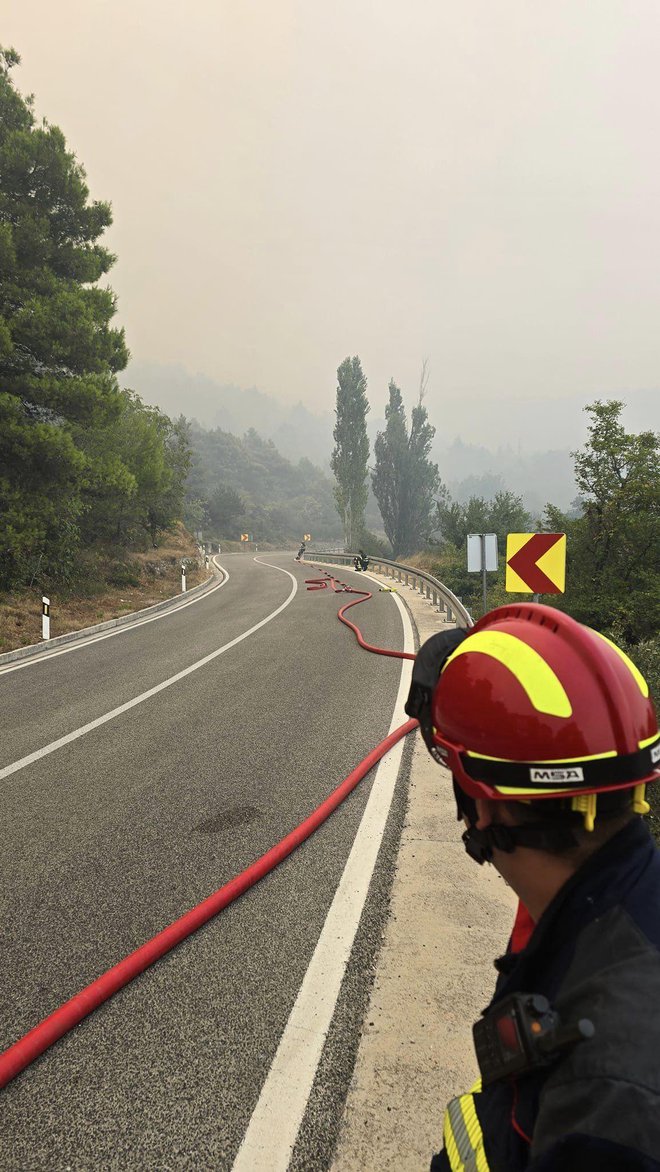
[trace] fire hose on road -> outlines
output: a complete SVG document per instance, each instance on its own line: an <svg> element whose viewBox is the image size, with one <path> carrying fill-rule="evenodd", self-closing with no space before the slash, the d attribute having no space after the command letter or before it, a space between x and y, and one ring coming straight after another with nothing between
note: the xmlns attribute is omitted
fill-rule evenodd
<svg viewBox="0 0 660 1172"><path fill-rule="evenodd" d="M318 829L388 751L404 737L418 727L417 720L408 720L377 745L363 760L309 816L277 844L230 881L127 956L63 1004L0 1054L0 1089L6 1085L56 1042L123 987L202 926L273 870ZM323 589L329 586L336 592L359 594L358 598L340 608L337 618L354 632L361 647L376 654L403 659L415 659L414 654L377 647L366 642L357 626L344 616L348 609L371 598L371 592L355 590L326 574L325 578L306 581L309 589Z"/></svg>

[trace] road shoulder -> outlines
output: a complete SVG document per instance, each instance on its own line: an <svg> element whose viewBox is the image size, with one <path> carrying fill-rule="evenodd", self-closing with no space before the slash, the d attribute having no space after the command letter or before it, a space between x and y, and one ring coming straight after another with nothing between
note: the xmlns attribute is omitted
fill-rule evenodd
<svg viewBox="0 0 660 1172"><path fill-rule="evenodd" d="M505 948L516 904L514 895L491 867L478 868L466 855L460 839L449 773L432 761L419 737L414 744L408 804L383 940L331 1172L360 1172L374 1168L399 1172L428 1167L432 1153L441 1146L442 1115L448 1098L469 1087L478 1073L472 1047L471 1026L491 997L495 976L492 960ZM396 587L412 613L421 642L445 625L436 609L412 590Z"/></svg>

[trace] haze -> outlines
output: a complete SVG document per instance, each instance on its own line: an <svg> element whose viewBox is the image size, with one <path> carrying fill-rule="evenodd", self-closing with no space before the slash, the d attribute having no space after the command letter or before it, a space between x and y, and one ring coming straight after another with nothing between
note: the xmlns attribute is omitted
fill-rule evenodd
<svg viewBox="0 0 660 1172"><path fill-rule="evenodd" d="M375 414L382 415L388 378L394 375L412 402L423 356L431 373L427 402L432 422L479 443L521 439L514 400L526 401L523 440L544 445L544 422L560 399L629 398L635 426L653 425L650 407L660 368L660 88L660 7L656 0L464 0L195 0L195 4L152 0L4 0L2 35L24 58L15 75L19 89L35 92L37 113L58 124L87 170L92 196L112 200L115 219L109 242L120 258L110 277L136 364L169 364L324 412L334 406L336 366L349 353L362 357Z"/></svg>

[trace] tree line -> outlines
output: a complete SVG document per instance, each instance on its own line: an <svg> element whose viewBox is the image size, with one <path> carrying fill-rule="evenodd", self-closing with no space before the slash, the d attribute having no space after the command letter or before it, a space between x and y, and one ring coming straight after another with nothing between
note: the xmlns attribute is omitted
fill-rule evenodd
<svg viewBox="0 0 660 1172"><path fill-rule="evenodd" d="M423 364L418 396L408 424L401 390L392 379L389 384L389 396L385 411L386 427L376 438L374 448L375 463L370 476L372 489L380 511L386 536L395 554L406 556L423 547L428 538L439 481L438 467L429 458L435 430L430 424L424 402L428 371ZM344 359L337 372L336 419L331 467L335 476L335 499L343 527L346 548L353 551L361 544L367 544L364 518L369 484L369 448L366 420L370 407L366 392L367 383L358 357Z"/></svg>
<svg viewBox="0 0 660 1172"><path fill-rule="evenodd" d="M535 517L525 510L521 499L508 492L498 492L490 502L474 496L461 506L441 491L437 505L438 532L426 550L445 580L476 614L480 613L480 576L467 574L465 552L468 532L497 532L500 557L499 573L488 576L490 606L521 600L521 595L507 594L504 589L506 536L508 532L564 532L567 536L567 573L565 594L544 596L542 601L567 611L581 621L600 630L612 632L617 641L630 647L656 638L660 625L660 515L659 436L652 431L628 433L621 422L622 401L595 402L585 408L589 421L588 438L584 446L573 453L574 473L578 494L569 512L548 503L540 516ZM659 674L658 651L646 650L653 660L649 672Z"/></svg>
<svg viewBox="0 0 660 1172"><path fill-rule="evenodd" d="M569 611L574 617L601 630L610 630L629 647L656 639L660 623L660 446L657 432L627 433L622 422L623 403L615 400L588 405L589 437L583 448L572 454L578 495L569 513L548 502L542 516L532 517L520 496L502 489L490 501L474 495L465 503L453 501L429 455L435 431L423 406L428 372L423 365L417 399L408 424L400 388L391 380L384 427L375 438L373 465L370 469L366 419L369 408L365 378L359 358L346 358L338 368L335 441L332 463L337 508L343 524L346 548L353 551L364 541L364 510L369 479L381 513L384 529L396 558L424 554L429 565L478 615L480 608L480 580L466 571L466 539L469 532L496 532L500 551L500 572L489 577L491 604L520 600L521 595L506 595L503 587L506 535L510 532L566 532L568 566L566 594L547 596L542 600ZM658 674L657 643L647 650L653 661L650 672Z"/></svg>
<svg viewBox="0 0 660 1172"><path fill-rule="evenodd" d="M82 550L101 542L124 546L144 540L153 543L180 515L191 450L185 420L175 422L117 383L129 357L123 330L112 325L117 303L111 288L98 285L117 259L100 241L112 218L109 203L90 200L84 172L57 126L35 120L32 97L24 97L14 88L11 70L21 61L14 49L0 51L0 589L39 583L74 583Z"/></svg>
<svg viewBox="0 0 660 1172"><path fill-rule="evenodd" d="M340 524L334 505L331 480L305 457L295 464L283 457L271 440L266 440L251 428L241 438L221 429L205 429L193 421L189 426L192 461L186 484L183 520L194 532L201 530L211 538L236 540L243 531L250 533L255 541L286 544L301 537L305 529L326 539L337 539L340 534Z"/></svg>

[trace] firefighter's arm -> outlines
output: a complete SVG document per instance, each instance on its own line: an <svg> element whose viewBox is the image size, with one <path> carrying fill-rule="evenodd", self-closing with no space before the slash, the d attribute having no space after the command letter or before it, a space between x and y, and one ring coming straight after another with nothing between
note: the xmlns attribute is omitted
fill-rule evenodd
<svg viewBox="0 0 660 1172"><path fill-rule="evenodd" d="M649 1156L617 1143L588 1135L575 1133L564 1137L541 1155L533 1159L527 1166L527 1172L660 1172L660 1163Z"/></svg>
<svg viewBox="0 0 660 1172"><path fill-rule="evenodd" d="M581 1078L568 1067L563 1077L559 1077L561 1069L548 1080L541 1094L538 1113L535 1121L530 1172L569 1172L573 1167L580 1172L660 1172L660 1098L655 1089L641 1081L635 1082L606 1075Z"/></svg>

